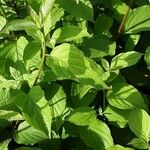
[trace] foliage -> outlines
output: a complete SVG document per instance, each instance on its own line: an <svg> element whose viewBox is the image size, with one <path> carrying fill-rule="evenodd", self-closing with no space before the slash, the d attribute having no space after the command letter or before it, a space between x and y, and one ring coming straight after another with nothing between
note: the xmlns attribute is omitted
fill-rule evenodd
<svg viewBox="0 0 150 150"><path fill-rule="evenodd" d="M149 103L150 97L150 43L149 39L150 31L150 1L146 0L75 0L1 0L0 3L0 136L0 149L5 150L9 149L22 150L47 150L51 147L55 150L59 149L80 150L121 150L144 149L150 149L150 107Z"/></svg>

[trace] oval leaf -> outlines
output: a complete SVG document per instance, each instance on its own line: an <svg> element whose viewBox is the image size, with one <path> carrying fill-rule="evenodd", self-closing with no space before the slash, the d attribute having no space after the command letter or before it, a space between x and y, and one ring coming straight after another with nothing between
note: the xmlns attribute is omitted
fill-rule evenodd
<svg viewBox="0 0 150 150"><path fill-rule="evenodd" d="M93 122L94 119L95 121L96 117L96 112L92 109L88 107L80 107L78 108L77 108L72 112L67 120L68 121L76 125L82 126L86 126Z"/></svg>
<svg viewBox="0 0 150 150"><path fill-rule="evenodd" d="M110 131L107 125L104 123L96 119L92 122L91 123L88 127L81 127L80 130L80 135L82 139L87 145L88 146L95 150L97 150L101 148L101 149L105 149L114 145L113 143L113 139L112 139Z"/></svg>
<svg viewBox="0 0 150 150"><path fill-rule="evenodd" d="M111 105L117 108L122 109L127 109L140 108L147 109L147 107L142 96L138 90L132 86L128 84L124 83L115 82L112 86L112 90L108 91L107 95L107 99L110 105Z"/></svg>
<svg viewBox="0 0 150 150"><path fill-rule="evenodd" d="M129 67L136 64L140 59L143 54L138 52L132 51L131 52L121 53L113 58L111 62L111 69L114 70L122 69L128 67Z"/></svg>
<svg viewBox="0 0 150 150"><path fill-rule="evenodd" d="M132 110L129 117L129 126L132 131L136 136L143 139L147 142L149 141L150 135L150 117L147 112L141 109L134 109L136 110Z"/></svg>
<svg viewBox="0 0 150 150"><path fill-rule="evenodd" d="M84 30L83 29L76 26L71 26L71 25L69 26L64 26L66 27L59 28L56 30L55 31L51 39L51 40L55 40L56 42L57 43L66 42L74 40L76 40L83 37L90 36L88 32Z"/></svg>
<svg viewBox="0 0 150 150"><path fill-rule="evenodd" d="M6 32L7 31L18 31L23 30L36 28L35 24L31 21L26 19L18 19L14 20L7 22L2 31Z"/></svg>
<svg viewBox="0 0 150 150"><path fill-rule="evenodd" d="M14 137L15 141L19 144L29 145L33 145L42 141L46 139L48 139L48 137L42 132L32 127L26 122L24 120L24 122L20 124L14 135Z"/></svg>
<svg viewBox="0 0 150 150"><path fill-rule="evenodd" d="M144 5L146 6L142 6L137 8L130 12L127 18L124 29L125 34L127 34L134 33L134 34L139 32L142 31L146 31L150 30L150 13L147 12L150 12L150 5Z"/></svg>

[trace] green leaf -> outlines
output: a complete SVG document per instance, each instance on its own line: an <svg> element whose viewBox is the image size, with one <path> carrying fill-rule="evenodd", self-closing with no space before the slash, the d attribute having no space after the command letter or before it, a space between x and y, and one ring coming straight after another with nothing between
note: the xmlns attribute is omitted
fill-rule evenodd
<svg viewBox="0 0 150 150"><path fill-rule="evenodd" d="M147 65L147 67L150 71L150 48L149 46L146 50L144 57L144 59Z"/></svg>
<svg viewBox="0 0 150 150"><path fill-rule="evenodd" d="M108 33L113 23L113 22L112 18L106 15L99 15L96 20L94 28L94 33L95 35L99 35L103 33Z"/></svg>
<svg viewBox="0 0 150 150"><path fill-rule="evenodd" d="M19 87L19 82L12 80L8 80L4 79L1 75L0 77L0 109L9 110L18 110L16 106L14 104L13 96L11 92L11 88L16 89Z"/></svg>
<svg viewBox="0 0 150 150"><path fill-rule="evenodd" d="M116 145L114 146L113 146L109 148L105 149L108 150L134 150L131 148L124 147L120 145Z"/></svg>
<svg viewBox="0 0 150 150"><path fill-rule="evenodd" d="M78 4L76 1L77 0L57 0L58 4L59 4L68 12L73 16L78 17L80 17L86 20L94 21L93 20L93 9L91 4L89 0L80 0Z"/></svg>
<svg viewBox="0 0 150 150"><path fill-rule="evenodd" d="M28 3L30 7L31 7L38 13L39 13L40 5L42 0L33 0L35 1L31 0L27 0Z"/></svg>
<svg viewBox="0 0 150 150"><path fill-rule="evenodd" d="M124 110L118 109L110 105L108 105L108 107L106 109L103 114L104 114L104 115L108 120L108 121L112 122L121 128L123 128L127 125L128 121L128 116L130 112L129 110Z"/></svg>
<svg viewBox="0 0 150 150"><path fill-rule="evenodd" d="M47 64L53 71L56 76L60 79L71 79L76 81L80 81L80 82L85 84L94 86L97 88L108 88L106 84L102 81L101 76L103 73L103 71L101 67L91 60L85 57L84 56L82 52L74 45L73 45L65 43L59 46L55 47L52 51L50 55L47 60Z"/></svg>
<svg viewBox="0 0 150 150"><path fill-rule="evenodd" d="M23 57L24 62L25 62L26 68L29 72L29 70L34 70L35 68L39 68L41 60L41 46L38 42L34 41L30 41L24 50Z"/></svg>
<svg viewBox="0 0 150 150"><path fill-rule="evenodd" d="M96 63L91 59L87 58L85 58L86 70L84 73L85 74L81 74L77 76L80 82L87 85L90 85L99 90L102 89L109 89L109 87L105 84L102 75L103 77L104 72L102 68Z"/></svg>
<svg viewBox="0 0 150 150"><path fill-rule="evenodd" d="M140 59L141 58L143 54L138 52L132 51L131 52L121 53L114 57L111 62L111 67L110 69L116 70L121 69L135 65Z"/></svg>
<svg viewBox="0 0 150 150"><path fill-rule="evenodd" d="M133 33L135 34L142 31L149 31L150 29L150 25L149 27L150 21L150 14L146 12L150 12L150 5L144 5L146 6L142 6L137 8L130 12L125 23L124 31L126 35L127 34Z"/></svg>
<svg viewBox="0 0 150 150"><path fill-rule="evenodd" d="M29 145L33 145L42 141L46 139L48 139L48 137L42 132L32 127L26 122L24 120L24 122L20 124L14 135L14 137L15 141L19 144Z"/></svg>
<svg viewBox="0 0 150 150"><path fill-rule="evenodd" d="M20 121L18 120L23 120L23 118L18 112L12 111L0 110L0 119L5 119L9 121L13 121L17 120Z"/></svg>
<svg viewBox="0 0 150 150"><path fill-rule="evenodd" d="M96 118L96 112L92 109L88 107L79 107L75 109L74 110L71 114L70 114L68 119L66 120L76 125L81 126L87 126L91 124Z"/></svg>
<svg viewBox="0 0 150 150"><path fill-rule="evenodd" d="M112 90L109 90L107 94L107 99L109 103L109 104L117 108L122 109L131 109L140 108L147 109L147 107L142 96L138 90L132 86L128 84L124 83L115 82L112 86Z"/></svg>
<svg viewBox="0 0 150 150"><path fill-rule="evenodd" d="M48 98L50 107L52 112L53 117L56 118L61 116L61 114L62 116L66 108L66 98L67 98L65 93L63 89L60 85L56 84L52 84L50 87L49 91L50 89L50 92L48 94Z"/></svg>
<svg viewBox="0 0 150 150"><path fill-rule="evenodd" d="M46 135L50 136L51 118L51 113L50 109L48 105L48 103L44 96L44 92L42 90L39 86L36 86L32 88L28 94L26 94L20 91L21 92L17 92L17 94L14 99L15 103L19 108L21 110L22 114L27 122L32 126L37 129L44 132Z"/></svg>
<svg viewBox="0 0 150 150"><path fill-rule="evenodd" d="M135 47L139 41L140 39L140 35L138 34L133 34L135 35L131 35L127 38L125 46L125 50L124 51L128 52L129 51L133 51Z"/></svg>
<svg viewBox="0 0 150 150"><path fill-rule="evenodd" d="M124 16L128 9L128 6L123 2L121 1L123 0L108 0L108 3L111 3L114 14L114 17L119 21L121 21L123 16Z"/></svg>
<svg viewBox="0 0 150 150"><path fill-rule="evenodd" d="M8 145L10 141L9 139L1 142L0 143L0 149L4 150L8 150Z"/></svg>
<svg viewBox="0 0 150 150"><path fill-rule="evenodd" d="M41 10L43 19L47 18L47 17L49 14L53 6L53 3L56 1L54 0L42 0L41 6Z"/></svg>
<svg viewBox="0 0 150 150"><path fill-rule="evenodd" d="M53 128L54 126L57 131L58 131L62 125L62 124L64 121L64 119L67 107L66 105L66 101L67 97L63 89L60 85L56 84L52 84L49 88L48 96L47 100L48 98L50 108L52 113L53 121Z"/></svg>
<svg viewBox="0 0 150 150"><path fill-rule="evenodd" d="M48 58L47 61L48 66L49 66L53 69L51 70L55 70L54 72L59 75L66 76L71 76L71 77L75 75L84 73L86 69L84 58L84 56L83 54L76 46L69 44L64 43L59 46L55 47Z"/></svg>
<svg viewBox="0 0 150 150"><path fill-rule="evenodd" d="M4 17L0 16L0 32L6 24L6 19Z"/></svg>
<svg viewBox="0 0 150 150"><path fill-rule="evenodd" d="M22 147L15 149L16 150L43 150L41 148L31 147Z"/></svg>
<svg viewBox="0 0 150 150"><path fill-rule="evenodd" d="M132 131L137 137L142 139L146 141L147 142L149 141L150 137L150 117L147 112L141 109L134 109L136 110L132 110L129 117L129 126Z"/></svg>
<svg viewBox="0 0 150 150"><path fill-rule="evenodd" d="M57 43L67 42L79 39L83 37L90 36L88 32L84 30L83 29L76 26L66 26L59 28L56 30L55 31L52 36L51 40L57 41L55 42Z"/></svg>
<svg viewBox="0 0 150 150"><path fill-rule="evenodd" d="M95 58L99 59L105 56L110 56L108 55L113 56L115 54L116 44L116 43L112 41L106 36L102 36L100 37L92 38L88 40L87 41L83 46L83 48L85 55L93 59L97 59Z"/></svg>
<svg viewBox="0 0 150 150"><path fill-rule="evenodd" d="M48 8L50 9L46 16L45 17L43 21L44 26L44 30L45 36L53 29L54 29L55 25L57 22L58 21L59 21L64 14L64 12L63 8L61 8L57 5L59 4L55 4L53 5L52 3L54 2L51 3L51 0L49 0L48 0L49 2L50 3L54 6L52 8ZM54 1L56 0L52 0L53 1ZM49 4L48 6L50 6Z"/></svg>
<svg viewBox="0 0 150 150"><path fill-rule="evenodd" d="M114 145L113 143L113 139L112 139L110 131L107 125L104 123L96 119L95 121L94 119L88 127L80 127L80 135L82 139L86 144L88 146L95 150L97 150L101 148L102 149L107 149L109 147Z"/></svg>
<svg viewBox="0 0 150 150"><path fill-rule="evenodd" d="M43 39L44 39L43 34L38 28L29 28L31 29L27 29L25 30L27 34L33 38L34 39L36 39L34 40L40 43L42 43Z"/></svg>
<svg viewBox="0 0 150 150"><path fill-rule="evenodd" d="M72 84L71 94L71 98L73 103L75 107L85 106L89 106L89 104L91 104L96 96L97 92L98 91L94 90L92 86L88 85L81 84L75 83Z"/></svg>
<svg viewBox="0 0 150 150"><path fill-rule="evenodd" d="M135 139L131 139L133 140L131 141L127 144L131 145L136 148L141 149L148 149L148 144L146 143L147 142L142 139L138 138L133 138Z"/></svg>
<svg viewBox="0 0 150 150"><path fill-rule="evenodd" d="M22 62L23 60L23 53L25 48L28 43L28 42L25 37L21 37L15 42L13 42L9 43L11 42L6 43L6 46L5 43L1 49L0 47L0 73L7 74L5 73L9 73L9 67L11 66L19 70L20 73L23 74L25 70L24 71L24 66Z"/></svg>
<svg viewBox="0 0 150 150"><path fill-rule="evenodd" d="M34 23L32 21L25 19L17 19L15 20L14 20L7 22L2 31L6 32L7 31L18 31L22 30L31 29L36 27Z"/></svg>

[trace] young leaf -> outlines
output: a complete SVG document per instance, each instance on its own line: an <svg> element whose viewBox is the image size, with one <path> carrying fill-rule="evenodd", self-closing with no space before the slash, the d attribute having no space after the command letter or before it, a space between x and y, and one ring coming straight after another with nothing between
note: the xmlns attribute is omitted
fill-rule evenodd
<svg viewBox="0 0 150 150"><path fill-rule="evenodd" d="M121 69L132 66L133 65L134 65L139 61L143 54L138 52L132 51L131 52L121 53L113 58L111 62L111 67L110 69L116 70Z"/></svg>
<svg viewBox="0 0 150 150"><path fill-rule="evenodd" d="M2 31L4 32L9 31L18 31L23 30L36 28L35 24L31 21L27 19L15 19L17 20L13 20L8 22L7 23L4 27Z"/></svg>
<svg viewBox="0 0 150 150"><path fill-rule="evenodd" d="M41 10L43 19L47 18L47 17L49 14L53 6L53 4L55 0L42 0L41 6Z"/></svg>
<svg viewBox="0 0 150 150"><path fill-rule="evenodd" d="M48 137L42 132L32 127L25 121L21 123L16 131L15 130L14 137L15 141L19 144L29 145L33 145L42 141L46 139L48 139Z"/></svg>
<svg viewBox="0 0 150 150"><path fill-rule="evenodd" d="M44 92L42 90L39 86L36 86L32 88L28 94L26 94L20 91L14 98L15 103L19 108L22 112L23 115L25 119L30 125L39 130L44 132L47 136L50 136L51 117L51 112L46 100L44 96Z"/></svg>
<svg viewBox="0 0 150 150"><path fill-rule="evenodd" d="M110 131L107 125L104 123L96 119L92 121L88 127L80 127L80 135L82 139L86 144L88 146L95 150L97 150L101 148L102 149L107 149L107 148L112 146L114 145L113 143L113 139L112 139Z"/></svg>
<svg viewBox="0 0 150 150"><path fill-rule="evenodd" d="M150 137L150 117L147 112L141 109L135 109L131 111L129 118L129 126L132 131L138 138L141 138L147 142L149 141Z"/></svg>
<svg viewBox="0 0 150 150"><path fill-rule="evenodd" d="M6 24L6 19L4 17L0 16L0 32Z"/></svg>
<svg viewBox="0 0 150 150"><path fill-rule="evenodd" d="M147 107L144 100L142 96L138 90L132 86L128 84L119 82L114 82L112 86L112 90L109 90L107 94L107 99L110 105L111 105L117 108L122 109L133 109L138 108L147 109Z"/></svg>
<svg viewBox="0 0 150 150"><path fill-rule="evenodd" d="M59 7L58 4L53 4L55 5L51 4L53 5L52 9L51 7L49 12L45 17L43 21L44 26L44 30L45 36L53 29L54 29L56 22L59 21L64 14L64 12L63 8Z"/></svg>
<svg viewBox="0 0 150 150"><path fill-rule="evenodd" d="M78 4L76 1L77 0L57 0L58 4L59 4L68 12L73 16L78 17L80 17L86 20L94 21L93 20L93 9L91 4L89 0L80 0Z"/></svg>
<svg viewBox="0 0 150 150"><path fill-rule="evenodd" d="M131 139L133 140L129 142L128 145L131 145L136 148L141 149L148 149L148 143L146 143L146 141L142 139L138 138L133 138L135 139Z"/></svg>
<svg viewBox="0 0 150 150"><path fill-rule="evenodd" d="M65 26L60 28L59 28L56 30L55 31L52 36L51 40L55 40L57 44L58 43L59 43L71 41L79 39L83 37L90 36L90 34L86 31L76 26Z"/></svg>
<svg viewBox="0 0 150 150"><path fill-rule="evenodd" d="M144 5L146 6L142 6L137 8L130 12L127 18L124 29L125 34L129 34L131 33L135 34L141 31L146 31L150 30L150 25L149 27L150 21L150 13L146 13L149 12L150 12L150 5Z"/></svg>
<svg viewBox="0 0 150 150"><path fill-rule="evenodd" d="M88 107L79 107L75 109L74 110L71 114L70 114L68 119L66 120L76 125L81 126L87 126L91 124L96 118L96 112L92 109Z"/></svg>

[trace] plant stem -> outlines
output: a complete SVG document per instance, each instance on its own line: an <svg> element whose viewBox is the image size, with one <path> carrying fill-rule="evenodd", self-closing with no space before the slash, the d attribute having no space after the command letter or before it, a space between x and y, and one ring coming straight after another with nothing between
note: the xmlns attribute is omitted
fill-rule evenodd
<svg viewBox="0 0 150 150"><path fill-rule="evenodd" d="M42 47L42 58L38 73L37 74L37 75L33 84L33 86L36 85L37 82L41 74L43 67L45 59L46 51L46 43L44 31L44 26L42 12L41 14L41 31L43 34Z"/></svg>
<svg viewBox="0 0 150 150"><path fill-rule="evenodd" d="M38 73L37 72L37 77L36 77L34 82L33 84L34 86L37 82L39 78L42 71L45 58L46 50L46 46L45 39L42 43L42 58L41 62Z"/></svg>
<svg viewBox="0 0 150 150"><path fill-rule="evenodd" d="M121 34L122 30L123 27L128 15L132 5L133 1L134 0L130 0L129 3L127 11L123 18L118 30L118 34Z"/></svg>

